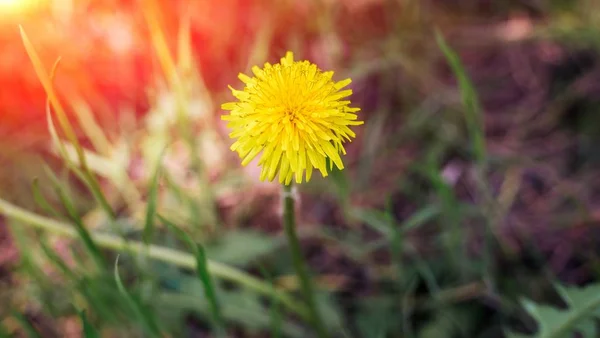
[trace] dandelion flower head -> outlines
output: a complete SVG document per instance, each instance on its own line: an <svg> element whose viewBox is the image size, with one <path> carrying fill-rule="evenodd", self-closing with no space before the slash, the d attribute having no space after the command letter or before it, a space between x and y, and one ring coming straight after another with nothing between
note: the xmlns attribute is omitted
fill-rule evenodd
<svg viewBox="0 0 600 338"><path fill-rule="evenodd" d="M286 56L277 64L266 63L262 69L256 66L252 68L253 78L241 73L237 76L245 85L242 91L229 87L237 101L222 104L222 109L231 112L227 115L223 115L222 119L228 121L228 126L232 131L229 136L235 140L230 149L237 152L245 166L260 154L258 164L261 168L260 179L272 181L278 174L279 182L289 185L293 177L297 183L301 183L305 173L305 181L309 181L312 175L313 169L318 169L324 178L335 165L340 170L344 168L341 156L346 154L343 144L356 136L349 126L364 124L355 113L361 109L349 107L351 102L345 99L353 93L351 89L342 89L351 83L350 79L336 82L332 80L333 71L323 72L315 65L307 61L294 61L292 52L287 52Z"/></svg>

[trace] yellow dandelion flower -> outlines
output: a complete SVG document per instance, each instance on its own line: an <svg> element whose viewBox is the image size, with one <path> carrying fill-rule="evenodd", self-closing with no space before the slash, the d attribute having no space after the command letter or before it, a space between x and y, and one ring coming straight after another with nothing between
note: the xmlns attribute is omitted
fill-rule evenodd
<svg viewBox="0 0 600 338"><path fill-rule="evenodd" d="M260 179L272 181L279 173L279 182L289 184L294 176L297 183L301 183L306 170L306 182L310 180L314 168L318 169L324 177L328 175L327 157L330 161L329 170L333 169L333 164L340 169L344 168L340 154L346 154L343 144L356 136L349 126L362 124L355 113L361 109L349 107L350 101L344 99L352 94L352 90L343 88L352 83L350 79L333 82L333 71L323 72L315 65L307 61L294 61L292 52L288 52L278 65L266 63L262 69L256 66L252 68L254 78L241 73L237 76L245 85L244 90L237 90L229 86L233 94L239 101L222 104L221 109L230 111L229 115L222 116L232 130L229 136L236 140L231 147L240 157L244 166L251 162L257 155L262 154L257 164L262 167Z"/></svg>

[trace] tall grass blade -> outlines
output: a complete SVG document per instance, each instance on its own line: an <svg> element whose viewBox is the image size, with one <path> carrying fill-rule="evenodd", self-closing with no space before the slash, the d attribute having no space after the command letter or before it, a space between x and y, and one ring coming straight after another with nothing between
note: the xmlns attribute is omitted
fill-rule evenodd
<svg viewBox="0 0 600 338"><path fill-rule="evenodd" d="M39 178L35 177L33 181L32 186L32 191L34 200L39 207L46 212L57 218L62 218L61 214L53 207L50 204L41 192L39 185Z"/></svg>
<svg viewBox="0 0 600 338"><path fill-rule="evenodd" d="M40 58L24 30L20 25L20 34L27 53L35 71L48 97L50 103L56 113L61 127L65 133L68 140L74 144L78 144L78 140L73 127L69 121L65 110L61 103L55 90L52 84L52 79L46 71ZM83 153L78 153L84 167L85 163ZM58 62L58 60L55 64L54 71Z"/></svg>
<svg viewBox="0 0 600 338"><path fill-rule="evenodd" d="M82 99L78 97L70 98L70 104L73 108L79 124L81 126L82 130L98 153L107 156L112 152L112 147L107 137L101 127L96 120L89 105Z"/></svg>
<svg viewBox="0 0 600 338"><path fill-rule="evenodd" d="M51 112L48 105L46 114L48 129L52 139L57 148L62 159L69 168L88 188L103 209L110 218L114 220L115 216L113 210L102 192L99 184L95 176L82 161L82 158L85 158L85 154L82 148L80 148L77 144L73 144L77 153L83 154L79 158L79 164L82 169L79 169L71 159L65 145L59 137L54 124Z"/></svg>
<svg viewBox="0 0 600 338"><path fill-rule="evenodd" d="M164 32L160 24L161 20L159 4L157 0L149 0L143 8L144 15L149 29L153 47L157 55L164 74L176 98L176 106L177 124L181 137L189 147L191 166L190 170L198 175L199 191L203 193L200 203L205 206L203 215L199 215L198 208L194 206L190 211L200 217L194 217L195 221L204 221L204 225L208 225L212 231L220 222L216 211L216 207L203 161L199 156L200 152L199 145L195 136L190 119L189 114L187 114L189 100L186 88L189 82L184 82L178 70L177 65L172 55ZM183 22L179 33L178 42L181 51L187 52L192 50L180 47L191 42L184 40L189 38L188 34L184 30L190 28ZM210 102L210 95L205 95L206 102ZM203 89L201 92L205 94Z"/></svg>
<svg viewBox="0 0 600 338"><path fill-rule="evenodd" d="M176 64L169 50L167 40L160 26L158 2L154 0L146 2L146 6L143 6L144 16L150 31L150 37L164 73L168 81L172 84L174 83L176 87L176 91L180 91L181 84L179 76L178 76Z"/></svg>
<svg viewBox="0 0 600 338"><path fill-rule="evenodd" d="M93 240L91 235L85 226L71 199L65 191L56 177L53 172L46 167L48 174L53 181L54 187L59 198L62 204L66 210L70 219L74 225L78 234L92 258L100 269L106 267L106 263L99 248Z"/></svg>
<svg viewBox="0 0 600 338"><path fill-rule="evenodd" d="M475 155L479 164L483 164L485 160L486 156L485 139L483 129L481 108L477 93L457 53L449 46L441 33L436 30L436 42L443 53L450 67L457 79L464 107L466 108L465 117L471 140L473 143Z"/></svg>
<svg viewBox="0 0 600 338"><path fill-rule="evenodd" d="M417 228L426 223L432 220L440 214L441 210L437 205L431 205L421 209L417 211L409 218L401 224L401 231L404 232Z"/></svg>
<svg viewBox="0 0 600 338"><path fill-rule="evenodd" d="M85 311L79 311L79 316L81 320L83 329L83 337L86 338L100 338L100 336L98 332L91 324L87 318Z"/></svg>
<svg viewBox="0 0 600 338"><path fill-rule="evenodd" d="M279 338L282 334L282 330L283 320L280 308L280 303L278 299L274 297L271 297L272 305L271 303L270 314L271 337L275 338ZM273 286L274 284L273 278L267 269L260 263L258 266L262 275L264 279L268 280Z"/></svg>
<svg viewBox="0 0 600 338"><path fill-rule="evenodd" d="M220 306L212 279L208 267L207 259L204 248L199 244L196 243L187 233L165 218L159 215L160 220L166 224L181 240L187 243L194 254L196 261L196 273L204 288L205 295L208 301L214 324L215 330L219 336L224 336L225 328Z"/></svg>
<svg viewBox="0 0 600 338"><path fill-rule="evenodd" d="M117 287L122 296L123 296L134 312L136 316L141 323L145 332L154 337L161 337L161 331L153 317L150 311L137 299L130 294L127 290L123 284L119 274L118 264L119 258L118 255L115 262L114 271L114 279L117 285Z"/></svg>
<svg viewBox="0 0 600 338"><path fill-rule="evenodd" d="M51 111L50 107L54 108L61 127L67 138L75 147L80 164L91 188L94 194L99 200L100 203L110 217L114 219L114 214L107 201L101 191L97 180L87 166L83 149L80 144L74 129L68 118L65 110L60 101L52 84L57 68L60 62L60 58L57 59L52 68L50 74L47 73L40 58L28 37L22 27L19 25L21 37L27 53L31 61L35 71L47 95L47 102L46 106L47 112L47 116L51 117ZM55 127L54 130L50 130L52 138L55 142L59 139ZM62 156L65 154L64 148L59 141L58 146Z"/></svg>
<svg viewBox="0 0 600 338"><path fill-rule="evenodd" d="M178 30L177 43L177 47L178 67L184 71L187 76L192 70L194 65L193 62L193 55L191 35L191 13L188 7L182 14L182 18Z"/></svg>
<svg viewBox="0 0 600 338"><path fill-rule="evenodd" d="M465 108L465 117L471 141L473 145L477 165L475 168L475 178L478 189L482 195L484 200L484 209L487 214L485 218L486 224L484 236L484 245L485 247L483 259L489 282L493 280L495 274L492 253L494 242L494 216L497 212L496 203L488 184L486 176L487 169L485 135L483 121L482 111L476 90L467 73L463 64L458 55L446 42L442 34L436 30L436 40L458 81L463 104Z"/></svg>
<svg viewBox="0 0 600 338"><path fill-rule="evenodd" d="M156 213L158 196L158 185L161 169L160 171L161 166L162 152L156 161L156 165L151 181L148 194L146 211L145 224L143 234L143 239L146 244L150 244L152 242L155 230L155 226L154 222Z"/></svg>

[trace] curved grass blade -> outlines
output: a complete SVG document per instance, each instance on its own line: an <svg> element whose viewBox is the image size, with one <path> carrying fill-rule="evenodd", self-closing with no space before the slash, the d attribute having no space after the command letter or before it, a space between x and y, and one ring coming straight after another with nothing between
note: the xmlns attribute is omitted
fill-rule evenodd
<svg viewBox="0 0 600 338"><path fill-rule="evenodd" d="M98 182L93 173L88 167L83 149L78 139L74 129L68 118L65 110L60 101L52 83L57 68L60 61L60 57L55 63L50 74L46 72L40 58L24 30L22 26L19 26L21 38L34 69L47 95L47 114L51 117L50 107L54 108L61 128L64 132L67 138L75 148L83 172L93 190L94 195L98 197L101 205L113 220L115 216L107 201L101 191Z"/></svg>
<svg viewBox="0 0 600 338"><path fill-rule="evenodd" d="M114 277L117 287L119 291L123 296L134 312L136 316L142 324L144 330L149 334L154 337L161 337L161 331L153 317L151 312L146 308L145 308L141 302L130 294L124 286L120 277L118 267L119 257L118 255L115 261L114 272Z"/></svg>
<svg viewBox="0 0 600 338"><path fill-rule="evenodd" d="M208 264L204 248L193 240L187 233L179 228L174 224L160 215L158 215L159 219L167 225L180 239L188 244L194 255L196 260L196 273L204 288L205 295L208 301L216 333L223 338L225 332L225 328L220 305L216 293L215 287L208 269Z"/></svg>
<svg viewBox="0 0 600 338"><path fill-rule="evenodd" d="M62 105L52 84L52 79L46 71L40 58L24 30L22 26L19 26L22 40L33 67L48 97L48 100L56 112L62 129L65 133L68 140L74 144L78 142L75 132L67 117L66 111ZM83 154L79 154L80 158L84 158Z"/></svg>
<svg viewBox="0 0 600 338"><path fill-rule="evenodd" d="M54 63L50 74L47 73L35 49L21 26L19 25L21 37L27 53L33 65L35 71L47 95L46 106L47 120L51 122L51 107L53 107L59 121L59 123L67 138L74 146L86 180L92 192L108 215L114 219L115 215L101 191L97 180L92 172L88 168L83 150L78 140L73 127L69 121L65 111L55 91L52 83L57 69L61 60L60 56ZM70 168L76 168L68 159L64 146L59 137L54 124L49 122L48 126L51 136L57 146L62 157Z"/></svg>
<svg viewBox="0 0 600 338"><path fill-rule="evenodd" d="M71 171L85 184L106 213L111 219L115 218L114 212L101 190L98 182L95 176L84 163L80 157L79 162L82 168L81 170L71 159L62 140L60 138L54 124L49 104L47 102L46 110L47 124L49 132L54 143L58 149L60 156ZM84 154L84 150L74 143L77 152ZM82 155L84 159L86 155Z"/></svg>

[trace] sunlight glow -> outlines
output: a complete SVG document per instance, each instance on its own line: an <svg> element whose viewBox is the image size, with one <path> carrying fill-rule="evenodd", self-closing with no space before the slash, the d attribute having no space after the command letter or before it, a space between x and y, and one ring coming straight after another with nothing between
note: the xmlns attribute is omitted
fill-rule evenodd
<svg viewBox="0 0 600 338"><path fill-rule="evenodd" d="M7 14L12 14L23 13L34 8L36 5L40 5L44 1L40 0L0 0L0 16Z"/></svg>

